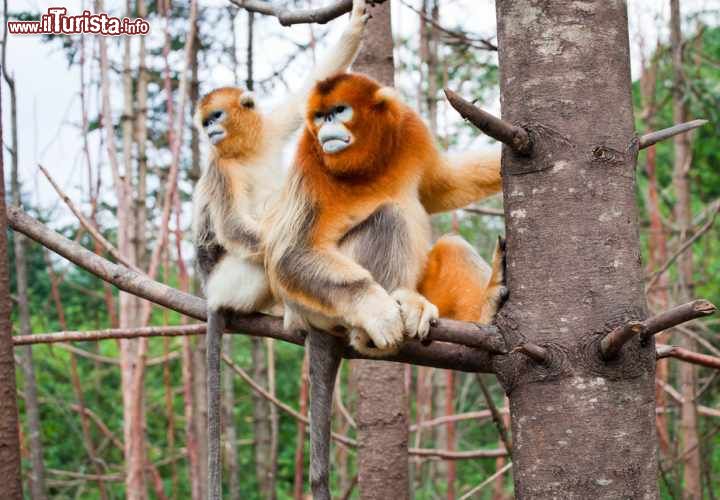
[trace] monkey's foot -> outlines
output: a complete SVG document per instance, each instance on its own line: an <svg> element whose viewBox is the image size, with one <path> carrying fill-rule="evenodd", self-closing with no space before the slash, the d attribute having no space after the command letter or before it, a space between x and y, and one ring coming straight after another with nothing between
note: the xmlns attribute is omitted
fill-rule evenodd
<svg viewBox="0 0 720 500"><path fill-rule="evenodd" d="M377 349L387 351L395 348L402 342L404 325L400 309L395 301L380 285L375 285L355 304L353 316L350 320L350 324L356 329L362 330L369 338Z"/></svg>
<svg viewBox="0 0 720 500"><path fill-rule="evenodd" d="M492 266L492 272L488 284L485 301L486 305L483 309L483 319L482 323L490 323L497 312L507 300L509 296L509 291L506 285L506 240L500 236L493 255Z"/></svg>
<svg viewBox="0 0 720 500"><path fill-rule="evenodd" d="M439 318L439 313L438 308L419 293L408 289L401 288L394 291L391 295L398 302L405 329L405 333L412 338L417 337L422 340L428 335L430 329L431 323Z"/></svg>
<svg viewBox="0 0 720 500"><path fill-rule="evenodd" d="M353 6L351 16L351 22L355 23L355 24L364 28L370 18L370 15L367 8L367 4L365 0L353 0Z"/></svg>

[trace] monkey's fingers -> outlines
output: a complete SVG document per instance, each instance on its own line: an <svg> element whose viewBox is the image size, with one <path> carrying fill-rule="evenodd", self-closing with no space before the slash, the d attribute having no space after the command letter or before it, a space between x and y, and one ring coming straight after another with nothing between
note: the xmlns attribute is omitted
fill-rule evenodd
<svg viewBox="0 0 720 500"><path fill-rule="evenodd" d="M351 22L360 23L364 26L366 25L370 17L368 10L366 0L353 0L353 7L351 15Z"/></svg>
<svg viewBox="0 0 720 500"><path fill-rule="evenodd" d="M405 331L409 337L416 337L423 339L428 335L431 325L439 316L438 308L419 293L406 289L398 289L391 294L398 302L404 323Z"/></svg>

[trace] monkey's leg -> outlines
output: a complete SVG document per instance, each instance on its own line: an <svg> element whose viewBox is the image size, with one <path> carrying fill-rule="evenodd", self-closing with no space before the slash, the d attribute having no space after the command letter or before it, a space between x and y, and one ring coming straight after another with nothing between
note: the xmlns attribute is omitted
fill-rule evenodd
<svg viewBox="0 0 720 500"><path fill-rule="evenodd" d="M207 380L208 463L208 500L221 500L222 496L221 459L221 431L220 427L221 417L221 392L220 388L221 362L221 341L225 326L225 319L221 311L208 310L208 316L206 340Z"/></svg>
<svg viewBox="0 0 720 500"><path fill-rule="evenodd" d="M431 250L418 291L439 308L440 317L489 324L507 296L504 277L504 239L499 241L493 257L492 266L488 265L467 242L458 236L447 235L440 238Z"/></svg>
<svg viewBox="0 0 720 500"><path fill-rule="evenodd" d="M314 500L330 500L329 478L330 460L331 422L334 385L342 357L343 343L341 339L327 333L310 330L306 338L306 346L309 352L310 415L311 456L310 469L310 479L312 495Z"/></svg>

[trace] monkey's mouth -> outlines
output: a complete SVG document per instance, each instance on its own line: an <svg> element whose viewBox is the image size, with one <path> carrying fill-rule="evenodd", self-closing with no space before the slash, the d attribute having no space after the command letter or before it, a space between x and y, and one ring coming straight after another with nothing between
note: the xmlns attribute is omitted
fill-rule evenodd
<svg viewBox="0 0 720 500"><path fill-rule="evenodd" d="M346 136L328 136L322 140L321 144L324 152L330 154L339 152L347 148L352 142L350 137Z"/></svg>
<svg viewBox="0 0 720 500"><path fill-rule="evenodd" d="M220 141L225 137L225 135L224 131L220 130L216 130L208 133L208 135L210 142L214 145L218 143Z"/></svg>

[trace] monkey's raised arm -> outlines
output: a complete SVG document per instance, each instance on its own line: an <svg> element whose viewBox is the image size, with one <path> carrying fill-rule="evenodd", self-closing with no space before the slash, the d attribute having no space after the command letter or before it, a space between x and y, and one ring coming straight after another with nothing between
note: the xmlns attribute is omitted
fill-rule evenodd
<svg viewBox="0 0 720 500"><path fill-rule="evenodd" d="M274 108L267 117L271 128L273 137L278 137L284 140L301 126L303 122L306 102L311 90L316 83L338 73L347 71L354 60L359 50L367 21L369 16L366 12L366 0L353 0L353 7L350 22L337 43L331 48L329 53L323 56L299 89Z"/></svg>
<svg viewBox="0 0 720 500"><path fill-rule="evenodd" d="M460 155L440 155L425 169L420 185L420 199L425 209L429 213L448 211L464 207L474 202L498 192L502 189L502 181L500 171L500 151L496 152L468 153Z"/></svg>

